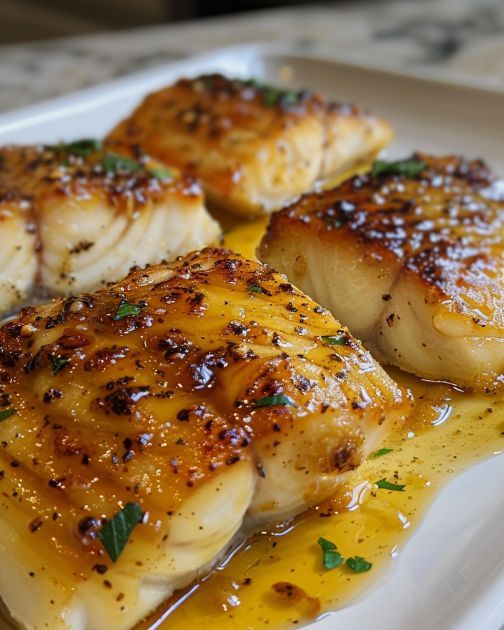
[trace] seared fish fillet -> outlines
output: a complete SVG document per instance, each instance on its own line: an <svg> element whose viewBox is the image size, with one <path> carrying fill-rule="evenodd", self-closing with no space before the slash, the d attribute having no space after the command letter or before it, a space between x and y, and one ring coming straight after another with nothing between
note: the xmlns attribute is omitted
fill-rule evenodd
<svg viewBox="0 0 504 630"><path fill-rule="evenodd" d="M332 316L269 268L224 250L208 249L171 263L132 272L124 281L101 291L22 310L19 318L0 328L0 461L2 494L0 500L1 595L14 618L29 629L62 628L101 630L130 628L174 591L204 573L221 556L246 517L254 522L284 519L329 495L378 443L382 436L410 410L410 398Z"/></svg>
<svg viewBox="0 0 504 630"><path fill-rule="evenodd" d="M10 311L30 298L36 292L52 295L64 295L98 288L107 282L121 279L132 266L158 262L219 241L219 227L206 212L200 187L191 179L180 176L145 156L132 160L102 151L97 141L86 140L52 147L3 147L0 151L0 312Z"/></svg>
<svg viewBox="0 0 504 630"><path fill-rule="evenodd" d="M260 259L287 274L290 280L325 306L377 355L391 363L425 378L449 380L462 386L478 389L492 388L504 379L504 182L496 180L483 163L455 157L438 158L417 154L412 160L390 164L377 162L374 173L350 179L334 190L305 196L297 203L274 215L259 250Z"/></svg>
<svg viewBox="0 0 504 630"><path fill-rule="evenodd" d="M289 200L312 188L318 179L334 175L371 158L391 140L392 132L387 123L352 106L330 103L318 95L305 91L285 91L253 81L231 80L221 75L213 74L192 79L181 79L175 84L149 95L130 117L121 122L108 136L109 146L123 151L129 147L139 146L168 165L173 165L200 178L211 202L236 213L246 215L260 215L279 208Z"/></svg>

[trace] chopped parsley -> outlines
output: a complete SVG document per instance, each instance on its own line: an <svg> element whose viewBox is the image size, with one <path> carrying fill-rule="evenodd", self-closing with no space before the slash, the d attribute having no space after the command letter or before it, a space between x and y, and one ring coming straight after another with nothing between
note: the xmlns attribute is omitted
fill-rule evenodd
<svg viewBox="0 0 504 630"><path fill-rule="evenodd" d="M372 166L371 175L375 177L379 176L394 175L402 175L408 178L414 179L424 171L427 167L425 163L419 160L413 159L406 159L390 162L379 160L374 161Z"/></svg>
<svg viewBox="0 0 504 630"><path fill-rule="evenodd" d="M368 561L362 557L358 556L354 556L346 559L346 564L349 569L355 573L361 573L369 571L372 567L372 563Z"/></svg>
<svg viewBox="0 0 504 630"><path fill-rule="evenodd" d="M49 359L51 366L51 370L53 375L57 374L60 371L69 363L69 359L65 357L62 357L50 354Z"/></svg>
<svg viewBox="0 0 504 630"><path fill-rule="evenodd" d="M258 399L255 402L255 407L257 408L279 406L289 406L296 407L296 405L292 399L288 396L283 394L277 394L275 395L269 396Z"/></svg>
<svg viewBox="0 0 504 630"><path fill-rule="evenodd" d="M18 410L10 408L12 409L7 409L0 411L0 421L2 421L17 413L17 411Z"/></svg>
<svg viewBox="0 0 504 630"><path fill-rule="evenodd" d="M57 145L48 145L48 149L58 153L65 153L81 157L85 157L101 149L102 145L101 141L94 139L90 139L86 138L69 143L61 143Z"/></svg>
<svg viewBox="0 0 504 630"><path fill-rule="evenodd" d="M300 94L296 91L279 89L266 83L263 83L255 79L245 82L245 84L250 86L261 92L263 105L272 106L278 105L291 106L299 102L300 98Z"/></svg>
<svg viewBox="0 0 504 630"><path fill-rule="evenodd" d="M263 290L261 286L257 284L251 283L247 285L247 291L251 293L262 293Z"/></svg>
<svg viewBox="0 0 504 630"><path fill-rule="evenodd" d="M384 478L376 482L376 486L381 489L384 489L394 491L404 491L405 485L406 484L396 484L388 481Z"/></svg>
<svg viewBox="0 0 504 630"><path fill-rule="evenodd" d="M142 168L140 164L124 156L112 153L109 153L104 156L102 164L106 174L130 174L138 171Z"/></svg>
<svg viewBox="0 0 504 630"><path fill-rule="evenodd" d="M326 343L330 345L338 345L342 346L346 345L346 340L347 342L346 336L342 335L330 335L326 336L322 336L321 339Z"/></svg>
<svg viewBox="0 0 504 630"><path fill-rule="evenodd" d="M162 167L157 167L148 169L148 173L155 178L162 181L170 181L174 179L174 176L173 172L166 168Z"/></svg>
<svg viewBox="0 0 504 630"><path fill-rule="evenodd" d="M113 563L117 561L124 549L134 528L139 524L142 518L142 511L139 503L126 503L124 508L115 514L111 519L106 522L97 535Z"/></svg>
<svg viewBox="0 0 504 630"><path fill-rule="evenodd" d="M335 568L344 563L344 559L334 543L320 536L317 541L323 552L323 564L324 568L330 570Z"/></svg>
<svg viewBox="0 0 504 630"><path fill-rule="evenodd" d="M383 456L393 451L395 449L387 448L380 448L372 453L370 457L373 459Z"/></svg>
<svg viewBox="0 0 504 630"><path fill-rule="evenodd" d="M298 100L298 95L294 92L290 91L286 92L272 87L267 87L262 92L262 100L264 105L269 106L281 105L288 106L296 104Z"/></svg>
<svg viewBox="0 0 504 630"><path fill-rule="evenodd" d="M281 103L286 106L295 105L299 100L299 96L297 92L291 91L286 91L288 92L284 92L280 99Z"/></svg>
<svg viewBox="0 0 504 630"><path fill-rule="evenodd" d="M330 570L342 565L346 561L342 555L338 550L336 544L329 540L322 537L319 537L317 541L323 552L323 564L324 568ZM346 562L347 567L352 571L356 573L361 573L369 571L372 567L372 563L359 556L354 556L347 559Z"/></svg>
<svg viewBox="0 0 504 630"><path fill-rule="evenodd" d="M276 105L279 101L281 94L279 91L273 88L267 88L263 90L262 97L263 103L268 106Z"/></svg>
<svg viewBox="0 0 504 630"><path fill-rule="evenodd" d="M141 312L144 307L145 309L145 304L141 303L136 304L132 303L128 303L127 301L123 300L120 304L114 317L114 320L120 320L126 317L131 316L138 316Z"/></svg>

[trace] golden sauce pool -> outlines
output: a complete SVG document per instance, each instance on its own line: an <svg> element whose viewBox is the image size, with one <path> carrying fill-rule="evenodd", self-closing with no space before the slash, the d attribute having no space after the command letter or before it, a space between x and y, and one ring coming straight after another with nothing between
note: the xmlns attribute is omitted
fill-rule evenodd
<svg viewBox="0 0 504 630"><path fill-rule="evenodd" d="M239 630L264 628L287 628L313 620L320 614L343 607L372 586L401 550L439 489L456 475L478 462L500 453L504 443L504 402L501 395L480 395L464 393L449 385L427 382L393 369L392 377L413 391L416 401L414 413L401 430L389 436L382 446L390 452L367 460L355 473L350 484L331 500L294 520L259 532L238 544L226 560L210 576L170 601L159 611L139 626L142 630L161 620L160 627L172 630L200 629ZM343 564L331 570L324 569L321 549L316 542L321 536L335 543L344 557L361 556L373 564L366 573L354 573ZM268 220L261 220L232 229L225 237L225 246L251 257ZM405 488L401 491L378 488L375 483L382 479Z"/></svg>

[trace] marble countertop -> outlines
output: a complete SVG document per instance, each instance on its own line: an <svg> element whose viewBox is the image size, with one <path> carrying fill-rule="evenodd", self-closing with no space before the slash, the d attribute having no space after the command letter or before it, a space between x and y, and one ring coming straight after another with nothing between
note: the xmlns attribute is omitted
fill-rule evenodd
<svg viewBox="0 0 504 630"><path fill-rule="evenodd" d="M404 66L417 65L442 67L460 77L476 77L504 89L504 0L397 0L375 1L359 2L280 9L109 33L103 33L30 44L0 47L0 112L105 81L112 78L206 50L245 42L288 42L303 50L329 49L334 56L351 54L354 59Z"/></svg>

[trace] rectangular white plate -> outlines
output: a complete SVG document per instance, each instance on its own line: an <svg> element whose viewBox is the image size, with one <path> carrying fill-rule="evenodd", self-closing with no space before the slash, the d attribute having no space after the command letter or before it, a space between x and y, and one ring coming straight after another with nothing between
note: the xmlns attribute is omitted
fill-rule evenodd
<svg viewBox="0 0 504 630"><path fill-rule="evenodd" d="M255 77L263 81L317 89L341 102L354 102L386 117L396 129L396 139L390 150L391 155L406 155L415 149L436 153L462 153L469 157L482 157L504 177L504 93L477 83L455 84L441 71L415 71L414 76L384 68L366 67L334 60L326 55L300 55L283 47L251 45L222 50L134 75L37 105L0 115L0 143L34 143L102 136L147 93L182 76L217 70L234 77ZM504 459L501 455L471 469L446 486L435 501L421 525L395 560L390 571L368 595L358 602L311 625L314 630L372 628L376 630L393 630L434 628L438 630L495 630L504 625L504 504L503 499Z"/></svg>

